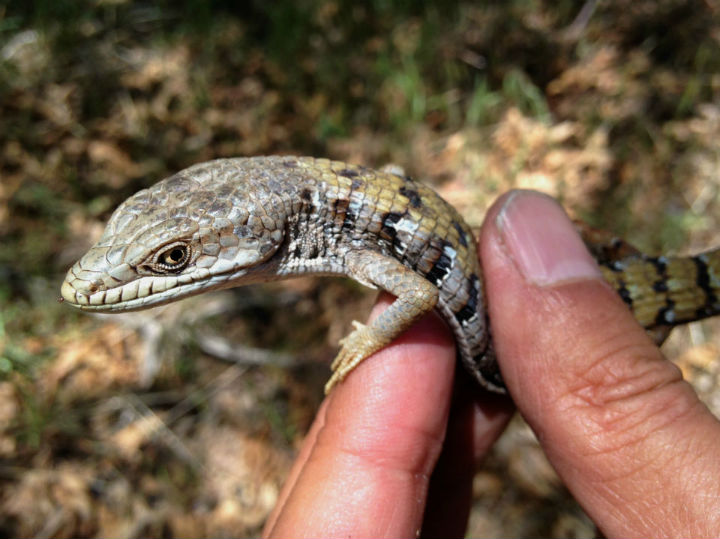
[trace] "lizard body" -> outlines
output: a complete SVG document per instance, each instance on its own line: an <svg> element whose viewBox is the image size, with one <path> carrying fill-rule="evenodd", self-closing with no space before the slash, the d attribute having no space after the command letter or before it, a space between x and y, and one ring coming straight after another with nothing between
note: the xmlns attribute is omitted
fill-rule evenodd
<svg viewBox="0 0 720 539"><path fill-rule="evenodd" d="M220 159L192 166L127 199L114 213L98 243L70 269L61 290L64 300L86 311L119 312L146 308L212 290L309 274L348 276L367 286L388 291L398 299L369 326L354 322L355 329L340 342L341 348L332 366L334 373L325 390L342 380L359 362L385 346L427 312L436 308L453 331L462 363L486 389L499 392L505 391L491 346L481 271L473 233L457 211L428 187L396 171L378 171L337 161L304 157L273 157ZM717 250L689 258L647 257L621 241L581 226L584 240L600 264L603 274L632 310L639 322L661 340L667 327L720 313L720 255Z"/></svg>

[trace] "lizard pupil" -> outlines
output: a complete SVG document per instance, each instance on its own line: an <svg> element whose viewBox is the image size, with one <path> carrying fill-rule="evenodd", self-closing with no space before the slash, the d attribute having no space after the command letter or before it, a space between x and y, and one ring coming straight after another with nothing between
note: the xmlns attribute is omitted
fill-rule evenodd
<svg viewBox="0 0 720 539"><path fill-rule="evenodd" d="M175 245L168 248L159 255L157 259L158 267L160 271L164 270L169 271L178 271L184 268L189 260L189 248L184 245Z"/></svg>

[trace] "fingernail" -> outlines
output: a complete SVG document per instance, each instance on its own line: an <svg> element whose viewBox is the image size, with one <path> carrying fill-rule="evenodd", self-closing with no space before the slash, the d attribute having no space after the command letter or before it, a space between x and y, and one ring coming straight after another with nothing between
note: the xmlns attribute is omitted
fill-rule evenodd
<svg viewBox="0 0 720 539"><path fill-rule="evenodd" d="M529 191L516 191L509 196L496 218L496 222L506 248L526 280L541 286L552 285L567 281L602 278L600 271L575 229L571 221L558 203L546 195Z"/></svg>

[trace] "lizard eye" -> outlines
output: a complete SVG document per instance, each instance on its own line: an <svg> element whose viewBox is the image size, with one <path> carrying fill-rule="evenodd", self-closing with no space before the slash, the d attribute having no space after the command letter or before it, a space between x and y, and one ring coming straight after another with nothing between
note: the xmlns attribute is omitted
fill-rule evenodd
<svg viewBox="0 0 720 539"><path fill-rule="evenodd" d="M151 267L156 271L165 273L166 272L174 273L180 271L186 267L190 259L190 247L186 244L182 242L177 242L167 246L157 254Z"/></svg>

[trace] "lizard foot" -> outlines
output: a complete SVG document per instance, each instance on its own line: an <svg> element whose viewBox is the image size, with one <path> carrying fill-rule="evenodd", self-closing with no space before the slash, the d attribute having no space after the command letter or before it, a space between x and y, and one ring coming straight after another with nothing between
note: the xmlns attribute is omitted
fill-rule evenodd
<svg viewBox="0 0 720 539"><path fill-rule="evenodd" d="M328 394L336 384L340 382L360 363L376 351L383 347L385 344L370 327L356 321L351 322L355 330L339 341L341 348L331 365L333 373L331 377L325 385L325 393Z"/></svg>

